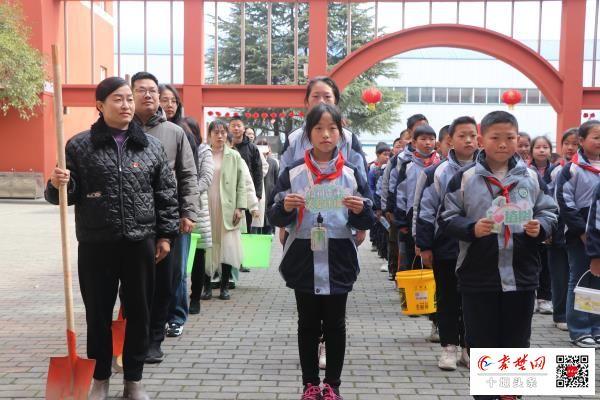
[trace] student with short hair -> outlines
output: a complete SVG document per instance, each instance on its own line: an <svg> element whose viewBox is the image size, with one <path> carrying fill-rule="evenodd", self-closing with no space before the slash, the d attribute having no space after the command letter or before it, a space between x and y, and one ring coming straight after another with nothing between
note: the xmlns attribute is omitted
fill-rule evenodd
<svg viewBox="0 0 600 400"><path fill-rule="evenodd" d="M481 142L484 148L478 155L475 163L459 171L448 183L441 213L441 227L447 235L458 238L460 245L456 273L462 302L466 341L470 348L492 348L529 347L536 289L539 283L539 259L536 246L548 238L556 224L557 212L553 199L545 193L545 185L536 173L529 168L517 154L518 126L516 118L508 112L495 111L486 115L481 122ZM532 219L521 225L496 225L487 213L496 198L502 198L508 203L525 203L532 209ZM497 399L497 396L475 396L476 398Z"/></svg>
<svg viewBox="0 0 600 400"><path fill-rule="evenodd" d="M450 137L449 132L450 125L444 125L440 130L438 134L438 138L436 150L437 150L439 154L441 159L443 160L447 159L449 151L452 147L451 143L452 141Z"/></svg>
<svg viewBox="0 0 600 400"><path fill-rule="evenodd" d="M473 118L466 116L455 119L449 127L448 134L452 148L449 152L447 159L439 164L428 167L420 173L415 194L414 209L415 243L420 252L424 266L433 267L436 287L437 314L442 351L438 365L442 370L456 370L458 362L469 368L469 357L464 338L464 324L462 318L462 310L455 272L459 250L458 241L440 229L438 218L448 181L462 168L473 164L478 151L477 144L477 123ZM457 353L459 345L462 349L460 359Z"/></svg>

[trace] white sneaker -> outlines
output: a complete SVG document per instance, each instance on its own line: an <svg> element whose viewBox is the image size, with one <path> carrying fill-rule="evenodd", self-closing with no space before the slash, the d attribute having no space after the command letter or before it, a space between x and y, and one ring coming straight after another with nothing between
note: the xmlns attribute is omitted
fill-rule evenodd
<svg viewBox="0 0 600 400"><path fill-rule="evenodd" d="M538 313L548 315L553 313L553 309L552 302L548 300L539 299L537 302L538 304Z"/></svg>
<svg viewBox="0 0 600 400"><path fill-rule="evenodd" d="M439 330L437 325L433 322L432 321L432 326L430 335L427 337L427 341L434 343L439 343L440 341Z"/></svg>
<svg viewBox="0 0 600 400"><path fill-rule="evenodd" d="M323 370L327 369L326 368L326 346L325 342L321 342L319 345L319 368Z"/></svg>
<svg viewBox="0 0 600 400"><path fill-rule="evenodd" d="M461 356L458 362L458 364L463 366L467 368L468 369L470 369L470 359L467 348L462 348L461 352Z"/></svg>
<svg viewBox="0 0 600 400"><path fill-rule="evenodd" d="M562 331L568 331L568 326L566 322L557 322L556 324L555 322L555 327Z"/></svg>
<svg viewBox="0 0 600 400"><path fill-rule="evenodd" d="M454 345L448 345L443 348L438 363L438 367L443 370L453 371L457 369L457 347Z"/></svg>
<svg viewBox="0 0 600 400"><path fill-rule="evenodd" d="M386 263L384 264L380 267L380 272L388 272L388 264Z"/></svg>

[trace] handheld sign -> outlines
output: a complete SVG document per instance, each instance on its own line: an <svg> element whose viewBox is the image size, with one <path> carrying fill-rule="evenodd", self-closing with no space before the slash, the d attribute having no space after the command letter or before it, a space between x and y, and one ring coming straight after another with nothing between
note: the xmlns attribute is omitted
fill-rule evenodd
<svg viewBox="0 0 600 400"><path fill-rule="evenodd" d="M331 184L321 184L312 186L305 194L305 206L309 211L313 213L333 210L343 208L342 200L349 194L345 188Z"/></svg>
<svg viewBox="0 0 600 400"><path fill-rule="evenodd" d="M502 230L502 225L512 225L521 226L529 221L533 218L533 211L528 201L519 201L515 203L507 203L505 198L500 196L495 199L486 214L487 218L494 220L494 226L491 232L498 233Z"/></svg>

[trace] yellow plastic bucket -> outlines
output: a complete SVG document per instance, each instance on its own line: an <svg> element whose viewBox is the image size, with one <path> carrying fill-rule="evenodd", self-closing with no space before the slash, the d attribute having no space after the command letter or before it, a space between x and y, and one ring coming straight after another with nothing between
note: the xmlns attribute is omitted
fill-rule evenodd
<svg viewBox="0 0 600 400"><path fill-rule="evenodd" d="M400 296L401 308L402 313L406 315L415 315L430 314L436 312L436 304L435 293L436 289L434 275L432 269L423 269L409 270L396 273L396 281Z"/></svg>

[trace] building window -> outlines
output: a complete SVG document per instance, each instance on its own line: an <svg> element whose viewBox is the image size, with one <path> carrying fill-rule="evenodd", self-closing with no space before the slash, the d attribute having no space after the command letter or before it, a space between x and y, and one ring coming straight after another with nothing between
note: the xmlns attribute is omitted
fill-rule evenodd
<svg viewBox="0 0 600 400"><path fill-rule="evenodd" d="M447 103L447 88L435 88L435 103Z"/></svg>
<svg viewBox="0 0 600 400"><path fill-rule="evenodd" d="M463 103L473 103L473 89L471 88L461 88L461 97L460 102Z"/></svg>
<svg viewBox="0 0 600 400"><path fill-rule="evenodd" d="M485 104L486 102L486 89L484 88L475 88L474 91L474 103L479 104Z"/></svg>
<svg viewBox="0 0 600 400"><path fill-rule="evenodd" d="M500 100L499 93L499 89L495 88L488 88L487 91L487 103L490 104L499 104Z"/></svg>
<svg viewBox="0 0 600 400"><path fill-rule="evenodd" d="M549 104L547 100L543 94L540 94L540 104Z"/></svg>
<svg viewBox="0 0 600 400"><path fill-rule="evenodd" d="M527 89L526 94L526 104L536 104L536 105L540 103L540 93L538 89Z"/></svg>
<svg viewBox="0 0 600 400"><path fill-rule="evenodd" d="M448 88L448 103L459 103L460 101L460 88Z"/></svg>
<svg viewBox="0 0 600 400"><path fill-rule="evenodd" d="M419 90L418 86L417 88L413 87L409 87L408 89L407 87L407 102L412 103L416 103L420 102Z"/></svg>
<svg viewBox="0 0 600 400"><path fill-rule="evenodd" d="M422 88L421 89L421 103L429 103L433 102L433 88L428 87L424 87Z"/></svg>
<svg viewBox="0 0 600 400"><path fill-rule="evenodd" d="M106 79L107 75L107 68L103 66L100 66L100 81Z"/></svg>

